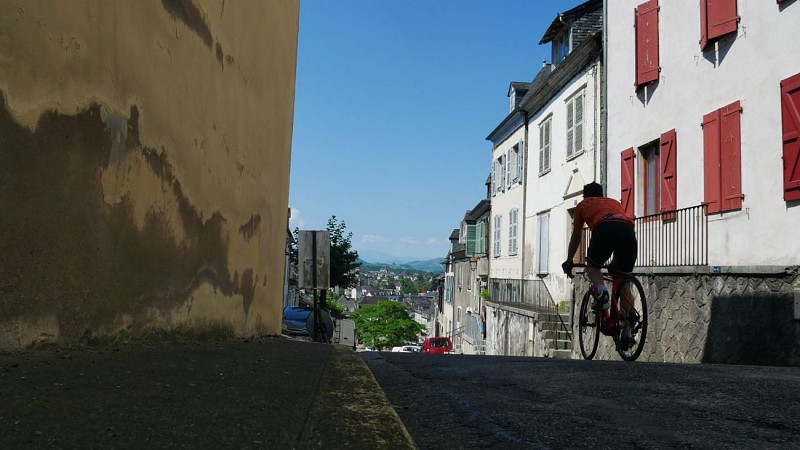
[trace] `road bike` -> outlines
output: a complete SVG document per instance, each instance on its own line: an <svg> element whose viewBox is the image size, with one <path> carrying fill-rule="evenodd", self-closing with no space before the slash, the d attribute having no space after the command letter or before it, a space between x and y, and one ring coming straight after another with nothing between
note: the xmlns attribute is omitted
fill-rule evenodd
<svg viewBox="0 0 800 450"><path fill-rule="evenodd" d="M611 267L605 266L604 281L613 283L610 293L610 308L596 312L592 310L593 296L593 287L591 283L580 303L578 323L580 348L583 357L587 360L592 360L597 351L600 334L609 336L613 339L617 353L626 361L634 361L640 356L646 339L648 322L648 311L645 293L640 283L633 275L616 271ZM575 264L574 267L585 267L585 264Z"/></svg>

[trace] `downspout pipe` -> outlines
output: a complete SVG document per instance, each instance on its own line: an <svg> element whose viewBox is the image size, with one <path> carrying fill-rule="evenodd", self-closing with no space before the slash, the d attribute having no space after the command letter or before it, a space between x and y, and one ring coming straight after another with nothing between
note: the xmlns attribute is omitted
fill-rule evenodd
<svg viewBox="0 0 800 450"><path fill-rule="evenodd" d="M522 169L523 177L523 191L522 214L521 239L521 267L520 300L525 302L525 287L526 267L525 265L527 216L526 212L527 198L528 160L529 138L528 117L528 113L525 109L521 109L520 112L522 116L524 129L523 160L524 165Z"/></svg>
<svg viewBox="0 0 800 450"><path fill-rule="evenodd" d="M600 178L604 193L608 196L607 175L607 157L608 153L607 142L607 78L608 30L608 0L603 0L602 27L602 64L600 73L601 83L600 103L601 107L600 122Z"/></svg>

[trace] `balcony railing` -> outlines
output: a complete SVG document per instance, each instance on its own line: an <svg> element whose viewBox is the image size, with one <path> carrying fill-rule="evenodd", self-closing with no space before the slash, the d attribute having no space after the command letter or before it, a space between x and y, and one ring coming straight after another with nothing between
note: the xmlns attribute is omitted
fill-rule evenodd
<svg viewBox="0 0 800 450"><path fill-rule="evenodd" d="M702 266L708 264L708 220L705 210L705 204L636 218L634 223L638 244L638 249L636 267L661 267ZM584 239L584 249L588 248L588 243L590 239L590 232L585 228Z"/></svg>

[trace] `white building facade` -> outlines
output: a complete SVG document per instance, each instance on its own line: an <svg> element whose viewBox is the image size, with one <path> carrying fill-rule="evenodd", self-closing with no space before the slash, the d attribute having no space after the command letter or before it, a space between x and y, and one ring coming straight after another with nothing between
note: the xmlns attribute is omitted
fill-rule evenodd
<svg viewBox="0 0 800 450"><path fill-rule="evenodd" d="M695 264L724 268L752 266L787 266L800 264L800 234L795 231L800 220L800 142L800 10L800 1L729 0L667 1L607 0L608 154L608 196L621 199L631 213L639 217L652 217L650 228L678 221L668 212L696 207L700 214L691 216L693 223L707 222L707 238L701 236L696 244L707 247L707 254ZM682 255L695 251L667 236L667 246L647 250L647 239L640 233L639 265L646 266L672 251Z"/></svg>

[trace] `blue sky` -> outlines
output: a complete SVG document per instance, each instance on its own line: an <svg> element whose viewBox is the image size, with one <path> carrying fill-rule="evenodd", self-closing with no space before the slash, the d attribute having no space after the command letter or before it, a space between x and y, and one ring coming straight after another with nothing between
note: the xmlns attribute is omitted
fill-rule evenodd
<svg viewBox="0 0 800 450"><path fill-rule="evenodd" d="M497 2L490 0L301 0L290 192L291 229L324 229L329 217L335 214L353 234L352 245L369 262L389 262L388 254L399 260L443 258L449 250L448 237L469 210L485 197L491 158L491 143L484 139L508 113L507 91L510 81L531 81L545 60L550 61L550 46L537 44L556 15L583 3L576 0L526 0Z"/></svg>

